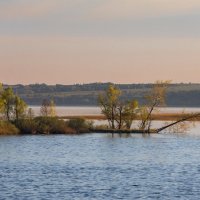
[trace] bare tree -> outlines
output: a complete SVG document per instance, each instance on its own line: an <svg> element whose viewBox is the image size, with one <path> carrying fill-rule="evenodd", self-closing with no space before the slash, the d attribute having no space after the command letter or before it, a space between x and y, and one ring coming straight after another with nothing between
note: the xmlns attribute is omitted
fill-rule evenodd
<svg viewBox="0 0 200 200"><path fill-rule="evenodd" d="M151 127L152 123L152 116L153 110L154 112L156 108L164 105L165 103L166 91L170 81L157 81L153 86L153 87L150 91L145 97L146 101L147 101L147 105L141 108L141 118L142 120L140 126L139 126L141 130L143 130L147 132L150 132Z"/></svg>
<svg viewBox="0 0 200 200"><path fill-rule="evenodd" d="M29 108L27 112L27 118L31 120L34 119L35 114L34 113L33 109L31 108Z"/></svg>
<svg viewBox="0 0 200 200"><path fill-rule="evenodd" d="M54 117L56 116L55 105L53 100L50 101L46 99L44 99L42 103L42 105L40 109L40 112L41 116L46 117Z"/></svg>
<svg viewBox="0 0 200 200"><path fill-rule="evenodd" d="M49 116L49 110L50 102L46 99L44 99L41 106L40 111L41 116L45 117Z"/></svg>

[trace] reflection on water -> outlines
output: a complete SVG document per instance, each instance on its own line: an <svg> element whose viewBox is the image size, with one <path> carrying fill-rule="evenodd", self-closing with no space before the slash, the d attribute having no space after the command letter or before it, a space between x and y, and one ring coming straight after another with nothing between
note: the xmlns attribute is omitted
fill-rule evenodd
<svg viewBox="0 0 200 200"><path fill-rule="evenodd" d="M166 199L199 199L200 193L199 187L200 183L200 136L199 129L195 128L195 135L191 134L178 135L174 134L146 135L127 135L120 138L117 134L113 139L110 134L88 134L80 136L31 136L9 137L0 137L0 199L28 199L95 199L99 200L106 199Z"/></svg>

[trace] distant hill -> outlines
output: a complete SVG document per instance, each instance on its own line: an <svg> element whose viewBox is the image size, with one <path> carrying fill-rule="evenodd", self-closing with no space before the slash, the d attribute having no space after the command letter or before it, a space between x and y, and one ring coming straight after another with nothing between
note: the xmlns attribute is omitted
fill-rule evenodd
<svg viewBox="0 0 200 200"><path fill-rule="evenodd" d="M111 83L93 83L89 84L64 85L56 85L36 84L26 85L11 85L16 93L20 96L30 105L41 105L43 99L53 99L57 105L80 106L93 106L97 105L98 94L105 90ZM193 83L187 84L183 83L181 84L171 84L168 90L167 97L167 106L186 107L200 107L200 84L191 84ZM126 100L131 99L137 99L141 104L145 103L143 97L148 90L152 87L152 84L116 84L122 91L122 99ZM3 86L8 87L8 84Z"/></svg>

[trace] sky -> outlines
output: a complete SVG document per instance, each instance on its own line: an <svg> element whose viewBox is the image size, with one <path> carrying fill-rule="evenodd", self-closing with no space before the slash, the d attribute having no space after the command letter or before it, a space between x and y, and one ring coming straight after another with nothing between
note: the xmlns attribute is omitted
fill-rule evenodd
<svg viewBox="0 0 200 200"><path fill-rule="evenodd" d="M58 84L69 84L99 82L132 83L149 83L158 80L170 80L174 82L200 82L200 0L0 0L0 81L9 84L26 84L35 83Z"/></svg>

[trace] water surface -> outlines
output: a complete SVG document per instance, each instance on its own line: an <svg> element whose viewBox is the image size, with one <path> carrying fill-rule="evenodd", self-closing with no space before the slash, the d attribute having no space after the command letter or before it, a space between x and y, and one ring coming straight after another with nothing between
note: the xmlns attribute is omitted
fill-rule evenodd
<svg viewBox="0 0 200 200"><path fill-rule="evenodd" d="M121 138L117 136L112 138L110 134L89 134L78 136L30 136L8 137L0 137L0 199L26 200L33 199L91 199L99 200L106 199L124 199L128 200L137 199L199 199L200 193L199 187L200 183L200 139L199 128L197 127L192 134L166 134L146 136L139 135L125 136Z"/></svg>

